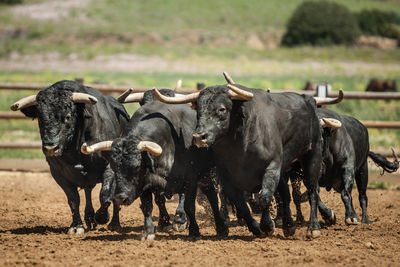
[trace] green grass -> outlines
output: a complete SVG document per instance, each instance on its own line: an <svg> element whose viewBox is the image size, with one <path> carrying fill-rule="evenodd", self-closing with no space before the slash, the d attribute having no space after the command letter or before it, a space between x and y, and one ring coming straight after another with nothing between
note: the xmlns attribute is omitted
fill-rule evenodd
<svg viewBox="0 0 400 267"><path fill-rule="evenodd" d="M40 149L29 149L24 150L16 149L0 149L0 159L4 158L5 159L45 159L45 157Z"/></svg>
<svg viewBox="0 0 400 267"><path fill-rule="evenodd" d="M373 189L383 189L396 188L398 190L399 187L396 187L394 184L386 182L369 182L368 184L368 188Z"/></svg>
<svg viewBox="0 0 400 267"><path fill-rule="evenodd" d="M225 82L221 75L172 74L160 73L149 74L137 73L132 74L124 73L104 73L88 72L81 76L85 78L85 83L94 83L98 82L110 84L126 84L127 88L133 85L167 87L173 87L178 79L183 79L183 86L194 88L197 82L204 82L208 85L221 84ZM353 116L361 120L398 120L400 117L400 106L399 102L374 101L360 100L362 101L350 100L345 100L337 105L329 106L334 110L339 113ZM25 140L39 141L38 127L36 121L29 121L14 120L10 121L2 121L0 128L0 140L20 141ZM300 77L284 76L279 76L267 77L256 75L245 75L233 77L238 82L250 87L269 88L301 88L304 84L304 79ZM53 83L62 79L73 79L76 77L72 74L64 74L49 72L0 72L0 81L18 82L17 81ZM388 149L391 147L400 147L400 130L376 129L369 129L371 147ZM5 111L9 111L9 106L20 98L35 93L34 91L0 91L0 110ZM366 82L364 78L355 76L349 77L338 76L333 79L333 88L337 89L341 87L348 88L362 89ZM125 104L129 114L133 114L139 105L136 104ZM1 150L0 158L10 154L12 150ZM38 154L25 152L18 155L22 156L26 155L30 158ZM328 77L314 77L323 80Z"/></svg>
<svg viewBox="0 0 400 267"><path fill-rule="evenodd" d="M154 54L179 58L195 55L201 56L208 55L219 57L238 58L244 56L252 60L263 58L281 60L301 60L309 58L327 61L334 59L359 60L370 62L382 61L399 62L400 54L397 50L392 51L370 50L372 49L361 50L354 48L330 48L314 49L309 47L292 49L266 49L261 51L250 49L246 46L247 34L252 33L267 34L266 39L276 41L284 31L285 25L292 13L303 0L246 1L242 0L220 1L188 1L184 0L164 1L158 0L154 1L126 0L120 1L100 0L91 2L89 7L70 10L70 16L57 20L35 20L25 16L12 15L13 6L3 6L0 10L0 32L19 29L21 33L17 36L3 38L0 42L0 57L5 57L14 51L24 54L43 52L58 52L64 55L77 52L82 57L89 58L99 54L127 53ZM355 0L335 0L355 11L371 8L400 12L400 1L385 1L384 5L378 1L368 0L361 1ZM217 46L212 45L215 39L223 36L232 37L232 43ZM138 34L154 34L155 40L137 42ZM194 45L184 41L192 35L201 35L202 41ZM183 34L184 40L180 39Z"/></svg>
<svg viewBox="0 0 400 267"><path fill-rule="evenodd" d="M162 33L197 29L207 32L245 32L251 30L255 32L264 31L271 29L282 29L293 12L303 0L293 0L281 1L277 0L265 1L247 1L243 0L217 1L210 0L196 1L177 0L171 1L155 0L151 1L129 0L122 0L117 2L110 0L91 1L90 7L72 10L69 17L56 22L52 21L44 21L40 22L24 17L17 17L10 14L11 7L3 6L0 15L0 22L23 27L29 23L35 28L46 28L42 34L50 32L66 33L109 32L116 33L157 31ZM355 0L334 0L348 7L353 11L369 8L377 8L383 10L393 11L400 10L400 3L394 0L385 1L385 5L378 1L366 0L361 1ZM79 19L82 14L86 17L83 24Z"/></svg>

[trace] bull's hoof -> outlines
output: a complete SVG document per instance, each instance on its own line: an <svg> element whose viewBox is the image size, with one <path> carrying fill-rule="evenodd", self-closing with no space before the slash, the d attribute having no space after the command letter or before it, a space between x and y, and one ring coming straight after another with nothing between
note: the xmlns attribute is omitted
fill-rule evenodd
<svg viewBox="0 0 400 267"><path fill-rule="evenodd" d="M321 231L319 230L308 230L307 233L307 238L309 238L313 239L317 238L321 236Z"/></svg>
<svg viewBox="0 0 400 267"><path fill-rule="evenodd" d="M98 210L95 214L95 222L98 224L105 224L109 221L110 217L109 213L108 211L102 212L101 212Z"/></svg>
<svg viewBox="0 0 400 267"><path fill-rule="evenodd" d="M110 231L120 232L121 230L122 229L120 224L119 223L115 223L111 222L112 223L108 224L107 229Z"/></svg>
<svg viewBox="0 0 400 267"><path fill-rule="evenodd" d="M371 222L367 216L367 218L363 217L361 222L364 224L372 224L372 220Z"/></svg>
<svg viewBox="0 0 400 267"><path fill-rule="evenodd" d="M186 230L188 226L187 220L186 222L182 223L184 224L174 222L172 226L174 230L178 232L182 232Z"/></svg>
<svg viewBox="0 0 400 267"><path fill-rule="evenodd" d="M84 234L85 231L83 227L81 226L77 226L79 227L70 227L68 230L68 234L72 235L75 234L79 235Z"/></svg>
<svg viewBox="0 0 400 267"><path fill-rule="evenodd" d="M332 210L331 213L332 213L330 217L326 218L323 218L326 224L328 225L332 225L336 224L336 216Z"/></svg>
<svg viewBox="0 0 400 267"><path fill-rule="evenodd" d="M358 218L346 218L345 221L346 225L356 225L360 224L360 222Z"/></svg>
<svg viewBox="0 0 400 267"><path fill-rule="evenodd" d="M157 231L162 232L168 232L173 228L172 224L167 224L163 225L159 225L157 228Z"/></svg>
<svg viewBox="0 0 400 267"><path fill-rule="evenodd" d="M202 239L201 235L189 235L189 240L193 242L194 242L198 241Z"/></svg>
<svg viewBox="0 0 400 267"><path fill-rule="evenodd" d="M150 240L155 240L155 234L149 234L143 233L142 232L141 241Z"/></svg>
<svg viewBox="0 0 400 267"><path fill-rule="evenodd" d="M271 222L261 223L260 226L261 230L269 236L271 236L274 232L275 226L275 222L272 220L269 221Z"/></svg>
<svg viewBox="0 0 400 267"><path fill-rule="evenodd" d="M275 231L275 229L272 229L272 230L265 232L264 231L264 236L268 237L272 237Z"/></svg>
<svg viewBox="0 0 400 267"><path fill-rule="evenodd" d="M296 226L290 226L292 227L284 228L283 229L283 233L285 237L289 237L294 235L296 231Z"/></svg>
<svg viewBox="0 0 400 267"><path fill-rule="evenodd" d="M224 238L228 237L229 233L229 229L228 227L224 225L225 226L219 227L216 228L217 236L223 238Z"/></svg>

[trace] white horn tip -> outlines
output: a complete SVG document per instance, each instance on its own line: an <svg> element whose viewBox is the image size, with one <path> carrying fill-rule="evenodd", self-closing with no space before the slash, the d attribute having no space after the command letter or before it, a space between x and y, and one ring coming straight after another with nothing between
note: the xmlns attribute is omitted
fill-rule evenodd
<svg viewBox="0 0 400 267"><path fill-rule="evenodd" d="M94 96L89 96L88 98L92 104L96 104L98 102L97 98L93 97Z"/></svg>
<svg viewBox="0 0 400 267"><path fill-rule="evenodd" d="M180 89L182 86L182 79L179 79L177 82L175 90Z"/></svg>

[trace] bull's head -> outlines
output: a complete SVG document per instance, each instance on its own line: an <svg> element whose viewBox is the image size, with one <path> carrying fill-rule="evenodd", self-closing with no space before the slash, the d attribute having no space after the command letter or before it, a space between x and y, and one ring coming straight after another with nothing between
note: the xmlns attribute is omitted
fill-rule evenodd
<svg viewBox="0 0 400 267"><path fill-rule="evenodd" d="M138 142L127 138L119 138L113 141L105 141L88 146L86 143L82 145L81 150L83 154L91 154L100 151L111 151L110 161L110 165L114 172L116 181L116 185L114 198L117 203L121 205L130 205L138 197L148 184L147 178L149 173L154 173L155 171L154 164L152 156L160 156L162 153L162 148L157 143L148 141L142 141Z"/></svg>
<svg viewBox="0 0 400 267"><path fill-rule="evenodd" d="M79 118L78 113L79 108L77 104L97 104L96 98L88 94L73 92L73 89L81 85L72 81L63 81L57 83L46 89L41 91L36 95L31 96L21 99L11 106L12 111L21 110L27 116L33 118L38 118L38 120L42 142L42 149L45 155L49 157L54 156L61 156L67 144L73 140ZM63 88L68 88L68 90L59 90L60 84ZM79 107L83 110L83 105Z"/></svg>
<svg viewBox="0 0 400 267"><path fill-rule="evenodd" d="M179 104L180 103L196 103L197 115L198 120L196 129L193 135L193 141L196 146L201 147L207 147L212 145L221 136L222 136L228 132L229 128L231 113L233 105L233 100L247 101L252 99L253 94L244 89L229 84L225 86L219 86L209 87L199 92L172 98L163 96L156 89L155 94L158 99L163 102Z"/></svg>

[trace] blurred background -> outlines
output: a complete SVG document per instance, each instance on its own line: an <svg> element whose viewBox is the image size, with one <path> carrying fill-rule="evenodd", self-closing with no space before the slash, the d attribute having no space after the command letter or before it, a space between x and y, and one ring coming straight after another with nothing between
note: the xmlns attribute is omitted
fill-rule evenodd
<svg viewBox="0 0 400 267"><path fill-rule="evenodd" d="M328 82L334 92L341 88L345 91L365 91L371 82L376 90L397 91L396 83L400 76L400 0L342 0L328 1L274 0L264 1L242 0L217 1L213 0L194 1L178 0L168 1L112 0L0 0L0 82L46 83L50 84L63 79L83 78L85 83L136 86L174 87L178 79L183 79L183 87L194 89L199 82L209 85L226 83L221 73L226 70L236 82L249 87L300 90L307 86L313 90L318 82ZM361 120L395 121L400 119L400 102L379 100L346 100L331 108L342 114L349 114ZM28 120L0 120L0 142L40 141L37 124ZM400 151L400 131L395 129L369 129L371 147L388 151L391 146ZM37 92L1 90L0 111L9 111L9 106L21 97ZM44 158L40 150L18 150L0 149L0 158ZM137 106L127 105L131 114Z"/></svg>

